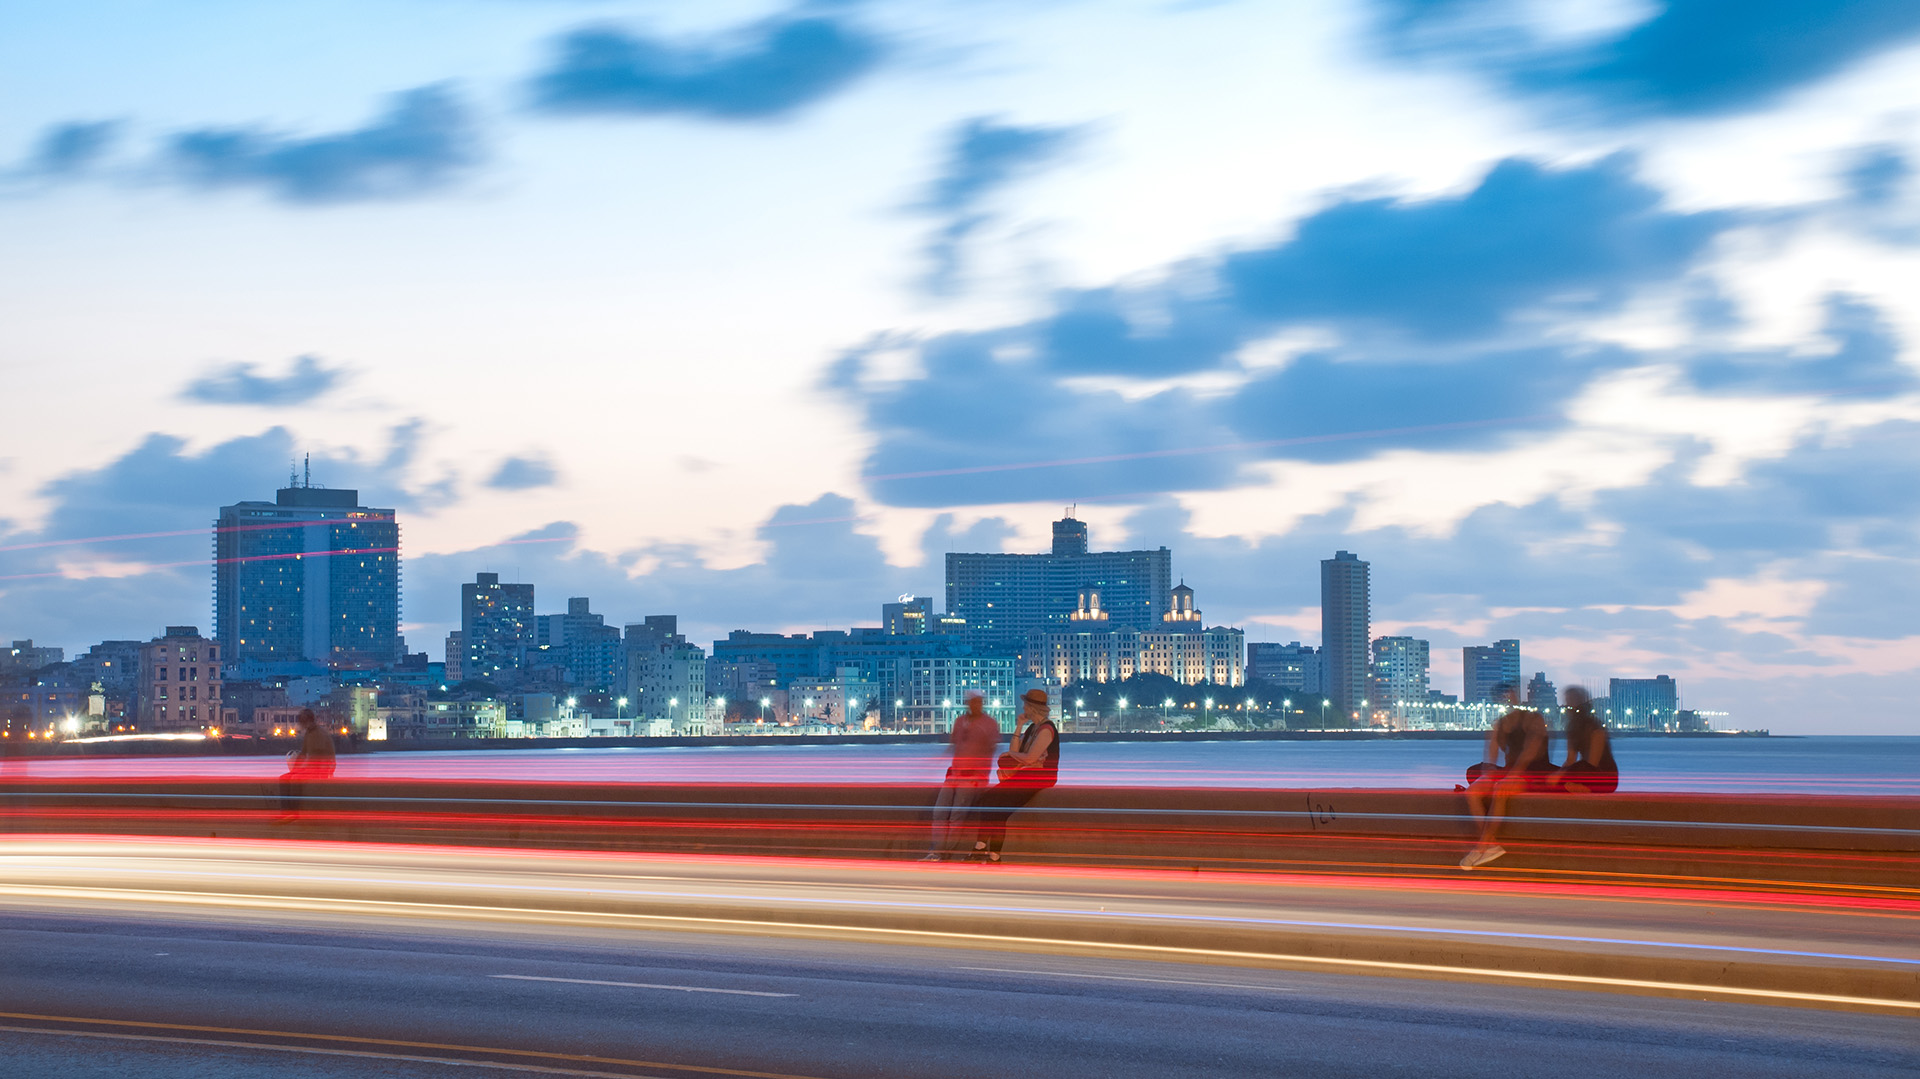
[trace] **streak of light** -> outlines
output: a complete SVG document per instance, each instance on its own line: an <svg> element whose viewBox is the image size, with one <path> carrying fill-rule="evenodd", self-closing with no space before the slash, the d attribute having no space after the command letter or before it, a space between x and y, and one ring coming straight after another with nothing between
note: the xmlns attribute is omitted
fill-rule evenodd
<svg viewBox="0 0 1920 1079"><path fill-rule="evenodd" d="M188 893L76 888L55 888L36 893L45 897L77 900L134 897L158 904L193 904L238 909L310 912L317 907L344 913L451 916L500 920L671 927L778 935L804 932L906 942L915 941L976 948L983 944L1195 960L1214 960L1451 978L1483 979L1531 984L1661 992L1699 996L1879 1008L1920 1014L1920 1001L1646 979L1509 970L1478 966L1317 956L1301 954L977 932L898 928L726 917L471 905L397 900L361 900L315 897L288 899L217 893ZM15 891L0 887L0 895Z"/></svg>
<svg viewBox="0 0 1920 1079"><path fill-rule="evenodd" d="M123 576L136 576L155 570L186 567L202 567L227 564L341 556L346 557L370 554L396 553L401 549L397 546L290 552L211 559L202 559L168 562L140 563L140 571ZM502 540L489 546L496 546L567 542L572 542L576 537L563 536ZM0 576L0 581L32 579L69 576L66 570Z"/></svg>
<svg viewBox="0 0 1920 1079"><path fill-rule="evenodd" d="M1020 974L1024 975L1110 981L1137 982L1190 986L1220 987L1278 992L1297 992L1298 988L1250 983L1232 983L1202 980L1160 978L1027 969L971 966L958 966L956 970Z"/></svg>
<svg viewBox="0 0 1920 1079"><path fill-rule="evenodd" d="M288 1039L479 1054L493 1054L532 1059L672 1070L751 1079L819 1079L811 1076L577 1054L565 1054L541 1051L353 1036L145 1021L106 1019L26 1013L0 1012L0 1019L80 1024L121 1028ZM245 1042L242 1047L274 1048L271 1043ZM472 1065L480 1062L466 1060L447 1061ZM619 1079L645 1079L628 1075Z"/></svg>
<svg viewBox="0 0 1920 1079"><path fill-rule="evenodd" d="M491 978L509 980L662 990L773 998L791 998L798 994L790 993L636 982L508 974L494 974Z"/></svg>

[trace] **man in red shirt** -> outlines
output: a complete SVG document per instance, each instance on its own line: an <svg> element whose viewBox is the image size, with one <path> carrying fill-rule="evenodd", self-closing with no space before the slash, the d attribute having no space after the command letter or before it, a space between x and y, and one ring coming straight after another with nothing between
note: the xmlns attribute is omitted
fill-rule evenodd
<svg viewBox="0 0 1920 1079"><path fill-rule="evenodd" d="M954 720L950 734L951 763L934 805L931 842L923 861L941 861L964 837L960 833L968 830L968 811L991 779L991 768L1001 736L997 722L984 711L984 694L971 689L966 696L966 710Z"/></svg>

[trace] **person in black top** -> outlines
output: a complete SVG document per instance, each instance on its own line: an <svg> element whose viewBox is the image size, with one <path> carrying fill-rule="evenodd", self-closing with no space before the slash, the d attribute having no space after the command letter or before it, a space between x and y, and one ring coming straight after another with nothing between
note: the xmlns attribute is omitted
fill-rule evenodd
<svg viewBox="0 0 1920 1079"><path fill-rule="evenodd" d="M1565 734L1568 749L1566 762L1556 775L1556 782L1564 790L1575 793L1608 794L1616 791L1619 783L1619 770L1612 753L1610 737L1604 723L1594 714L1589 693L1584 688L1575 686L1565 689Z"/></svg>
<svg viewBox="0 0 1920 1079"><path fill-rule="evenodd" d="M999 863L1010 816L1041 792L1057 784L1060 743L1057 729L1049 717L1050 710L1046 691L1036 688L1024 694L1024 706L1013 738L1012 749L999 757L999 782L981 795L974 810L977 830L973 859Z"/></svg>

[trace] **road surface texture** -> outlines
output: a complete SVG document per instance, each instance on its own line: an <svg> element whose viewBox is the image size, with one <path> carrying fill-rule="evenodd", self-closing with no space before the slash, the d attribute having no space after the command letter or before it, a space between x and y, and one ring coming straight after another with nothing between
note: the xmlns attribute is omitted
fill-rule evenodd
<svg viewBox="0 0 1920 1079"><path fill-rule="evenodd" d="M763 860L578 857L337 845L8 841L0 863L0 1072L45 1078L570 1075L687 1077L1144 1076L1909 1076L1920 1072L1920 1012L1895 994L1848 1005L1845 994L1762 990L1743 1000L1700 980L1703 964L1758 963L1895 988L1919 961L1914 907L1904 900L1618 888L1540 890L1484 879L1394 887L1370 880L884 866L822 866ZM1395 941L1441 941L1457 963L1315 960L1310 944L1356 939L1385 956ZM1551 976L1585 954L1673 964L1673 980ZM1501 946L1489 926L1529 932L1528 971L1475 967ZM1266 934L1270 951L1153 945L1205 931ZM904 929L855 916L881 909L921 918L934 907L947 930ZM1064 927L1089 924L1105 931L1066 940Z"/></svg>

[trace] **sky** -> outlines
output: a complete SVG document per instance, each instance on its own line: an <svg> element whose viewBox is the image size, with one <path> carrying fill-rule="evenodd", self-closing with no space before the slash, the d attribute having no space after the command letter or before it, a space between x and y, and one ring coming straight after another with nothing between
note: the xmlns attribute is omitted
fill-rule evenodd
<svg viewBox="0 0 1920 1079"><path fill-rule="evenodd" d="M1045 549L1049 522L1073 505L1099 548L1168 547L1208 619L1260 640L1318 642L1318 560L1347 549L1372 562L1374 631L1431 640L1436 688L1458 691L1460 646L1519 637L1525 666L1563 685L1669 673L1689 706L1779 733L1920 734L1920 360L1920 9L1905 0L1603 0L594 2L583 0L0 3L0 635L69 648L211 620L209 527L219 505L265 498L309 455L315 480L401 514L408 646L437 657L475 571L535 583L542 612L584 594L614 623L674 612L691 638L872 624L896 594L941 595L944 552Z"/></svg>

